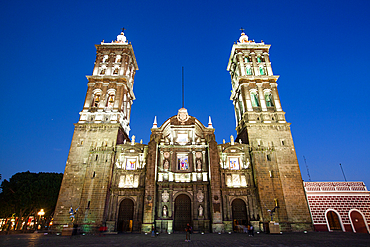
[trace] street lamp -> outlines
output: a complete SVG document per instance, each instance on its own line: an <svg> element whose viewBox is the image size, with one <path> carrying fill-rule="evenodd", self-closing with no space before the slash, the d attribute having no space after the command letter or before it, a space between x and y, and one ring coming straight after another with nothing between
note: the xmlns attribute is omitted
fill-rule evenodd
<svg viewBox="0 0 370 247"><path fill-rule="evenodd" d="M45 213L43 209L42 209L37 213L39 217L39 220L38 229L42 228L40 226L39 228L41 219L45 214Z"/></svg>

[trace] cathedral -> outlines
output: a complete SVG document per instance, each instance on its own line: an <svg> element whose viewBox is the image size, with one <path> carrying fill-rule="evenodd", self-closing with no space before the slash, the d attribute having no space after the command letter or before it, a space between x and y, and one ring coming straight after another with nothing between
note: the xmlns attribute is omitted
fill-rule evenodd
<svg viewBox="0 0 370 247"><path fill-rule="evenodd" d="M195 232L216 233L239 231L249 225L260 231L267 231L272 223L282 231L301 231L313 228L290 128L281 105L277 88L278 76L273 74L269 54L270 45L249 40L243 31L238 42L233 45L227 67L231 77L232 90L231 97L235 110L237 137L230 136L230 142L219 144L216 141L211 119L206 127L196 118L189 115L187 109L182 108L159 127L155 118L151 131L150 142L146 144L136 142L134 136L129 137L131 107L135 97L133 89L135 75L138 67L133 48L122 32L114 42L96 45L96 59L92 75L88 77L87 92L78 123L76 123L63 179L54 215L54 231L61 231L71 225L77 225L85 232L92 232L103 225L110 232L149 232L154 228L157 232L168 233L184 231L186 224L190 223Z"/></svg>

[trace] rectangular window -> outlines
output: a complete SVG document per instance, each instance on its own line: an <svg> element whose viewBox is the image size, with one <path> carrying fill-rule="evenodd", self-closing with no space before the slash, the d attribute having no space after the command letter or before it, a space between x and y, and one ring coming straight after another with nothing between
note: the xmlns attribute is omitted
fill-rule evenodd
<svg viewBox="0 0 370 247"><path fill-rule="evenodd" d="M132 157L130 158L126 158L126 170L135 170L136 168L137 159L136 157Z"/></svg>
<svg viewBox="0 0 370 247"><path fill-rule="evenodd" d="M178 170L183 171L185 171L189 170L188 155L186 154L178 154L177 156Z"/></svg>
<svg viewBox="0 0 370 247"><path fill-rule="evenodd" d="M180 132L178 135L177 142L182 145L185 145L188 141L188 134L184 133L180 134Z"/></svg>
<svg viewBox="0 0 370 247"><path fill-rule="evenodd" d="M228 161L229 165L229 168L232 170L239 170L240 168L239 162L239 158L237 157L229 157Z"/></svg>

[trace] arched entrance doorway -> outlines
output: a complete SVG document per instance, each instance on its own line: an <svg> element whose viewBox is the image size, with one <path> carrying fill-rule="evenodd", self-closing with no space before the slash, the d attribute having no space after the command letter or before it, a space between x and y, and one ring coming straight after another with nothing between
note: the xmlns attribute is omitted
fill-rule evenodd
<svg viewBox="0 0 370 247"><path fill-rule="evenodd" d="M182 195L177 196L175 200L174 221L174 231L185 231L186 224L189 223L191 224L191 202L190 198L186 195L182 194Z"/></svg>
<svg viewBox="0 0 370 247"><path fill-rule="evenodd" d="M118 223L117 227L117 231L122 232L131 232L132 230L133 219L134 209L134 204L132 200L130 199L124 199L120 204L119 210Z"/></svg>
<svg viewBox="0 0 370 247"><path fill-rule="evenodd" d="M358 233L368 233L368 231L366 227L366 224L363 217L359 212L354 210L355 211L351 211L350 216L353 227L355 232Z"/></svg>
<svg viewBox="0 0 370 247"><path fill-rule="evenodd" d="M233 227L235 231L239 231L243 228L239 227L243 225L245 226L248 224L247 217L247 213L246 206L245 202L241 199L234 199L232 203L232 211L233 223Z"/></svg>
<svg viewBox="0 0 370 247"><path fill-rule="evenodd" d="M342 230L338 214L336 212L332 211L328 211L327 214L327 221L329 225L329 231L342 231Z"/></svg>

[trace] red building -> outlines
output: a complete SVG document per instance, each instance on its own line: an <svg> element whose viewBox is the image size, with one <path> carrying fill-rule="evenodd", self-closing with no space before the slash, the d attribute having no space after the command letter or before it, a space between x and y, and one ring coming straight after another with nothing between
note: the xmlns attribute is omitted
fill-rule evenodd
<svg viewBox="0 0 370 247"><path fill-rule="evenodd" d="M370 221L370 193L363 182L304 182L305 189L315 231L338 231L364 233L370 233L369 227Z"/></svg>

